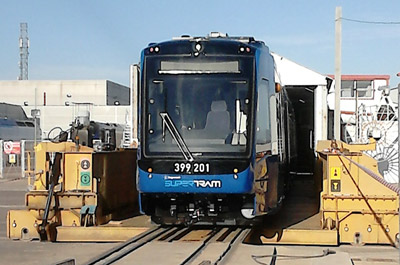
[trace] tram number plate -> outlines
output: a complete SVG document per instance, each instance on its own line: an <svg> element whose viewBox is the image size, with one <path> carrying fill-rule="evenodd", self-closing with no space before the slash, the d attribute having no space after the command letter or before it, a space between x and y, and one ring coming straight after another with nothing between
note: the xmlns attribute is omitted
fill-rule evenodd
<svg viewBox="0 0 400 265"><path fill-rule="evenodd" d="M190 173L188 174L195 173L193 174L200 173L209 173L210 171L210 164L208 163L174 163L174 172L177 173Z"/></svg>

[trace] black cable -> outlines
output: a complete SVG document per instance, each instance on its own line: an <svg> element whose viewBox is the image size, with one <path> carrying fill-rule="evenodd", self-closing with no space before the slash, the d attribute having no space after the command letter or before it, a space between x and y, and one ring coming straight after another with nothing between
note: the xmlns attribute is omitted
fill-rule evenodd
<svg viewBox="0 0 400 265"><path fill-rule="evenodd" d="M56 136L52 138L50 138L50 134L55 130L58 129L60 130L60 134L63 130L61 127L57 126L55 127L54 127L49 131L47 135L47 139L51 141L51 142L55 142L55 140L57 136Z"/></svg>
<svg viewBox="0 0 400 265"><path fill-rule="evenodd" d="M290 259L304 259L319 258L324 257L330 254L336 254L336 252L332 250L328 249L324 249L322 254L312 255L304 255L306 256L298 255L285 255L277 254L274 249L274 254L264 255L251 255L252 259L257 263L263 265L270 265L268 264L260 261L257 259L266 258L284 258L285 260Z"/></svg>
<svg viewBox="0 0 400 265"><path fill-rule="evenodd" d="M71 131L72 127L64 131L61 127L57 126L56 126L49 131L47 135L47 140L51 141L52 143L56 143L60 142L61 137L62 137L66 134L67 134ZM52 138L50 138L50 134L57 129L61 130L60 131L59 134Z"/></svg>
<svg viewBox="0 0 400 265"><path fill-rule="evenodd" d="M359 20L347 18L342 17L341 19L347 21L359 23L369 24L373 24L388 25L400 25L400 22L392 21L387 22L379 21L373 21Z"/></svg>

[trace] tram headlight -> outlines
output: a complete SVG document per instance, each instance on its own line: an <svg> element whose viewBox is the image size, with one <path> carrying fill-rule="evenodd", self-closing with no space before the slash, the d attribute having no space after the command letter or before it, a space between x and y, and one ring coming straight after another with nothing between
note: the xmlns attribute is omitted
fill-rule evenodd
<svg viewBox="0 0 400 265"><path fill-rule="evenodd" d="M198 42L195 46L195 50L198 51L200 51L202 49L202 45L199 43Z"/></svg>
<svg viewBox="0 0 400 265"><path fill-rule="evenodd" d="M238 173L238 169L236 168L234 168L233 171L236 175Z"/></svg>
<svg viewBox="0 0 400 265"><path fill-rule="evenodd" d="M157 47L150 47L149 49L150 53L154 53L152 52L158 53L160 51L160 47L156 46Z"/></svg>
<svg viewBox="0 0 400 265"><path fill-rule="evenodd" d="M239 49L240 52L244 52L245 51L245 47L241 46Z"/></svg>
<svg viewBox="0 0 400 265"><path fill-rule="evenodd" d="M152 173L153 171L153 170L150 166L147 171L149 172L147 173Z"/></svg>

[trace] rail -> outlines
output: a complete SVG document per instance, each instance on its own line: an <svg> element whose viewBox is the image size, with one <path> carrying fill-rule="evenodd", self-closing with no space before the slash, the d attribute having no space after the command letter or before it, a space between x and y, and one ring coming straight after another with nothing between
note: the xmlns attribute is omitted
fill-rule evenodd
<svg viewBox="0 0 400 265"><path fill-rule="evenodd" d="M151 242L157 242L156 247L159 243L166 244L170 244L174 242L200 242L201 244L175 264L187 265L185 264L220 264L224 262L229 255L244 239L250 232L250 228L236 227L204 226L191 226L189 227L167 227L169 228L158 227L133 238L118 246L90 260L86 265L105 264L112 264L123 258L128 259L133 262L135 261L135 251L146 245ZM216 253L212 243L223 243L223 247Z"/></svg>
<svg viewBox="0 0 400 265"><path fill-rule="evenodd" d="M173 228L164 228L158 227L151 230L141 234L112 249L89 261L86 265L105 264L112 264L148 243L172 229Z"/></svg>

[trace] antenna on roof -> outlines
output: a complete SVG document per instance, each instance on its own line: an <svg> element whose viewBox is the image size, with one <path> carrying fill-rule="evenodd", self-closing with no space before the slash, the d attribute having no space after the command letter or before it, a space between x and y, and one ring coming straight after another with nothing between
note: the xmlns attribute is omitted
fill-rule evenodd
<svg viewBox="0 0 400 265"><path fill-rule="evenodd" d="M20 36L19 40L20 56L19 66L20 70L20 74L18 78L18 80L28 80L28 59L29 51L28 53L29 44L29 40L27 30L27 23L20 23Z"/></svg>

